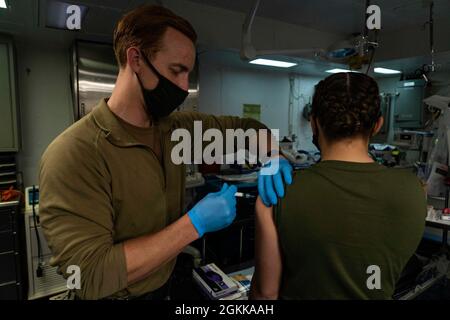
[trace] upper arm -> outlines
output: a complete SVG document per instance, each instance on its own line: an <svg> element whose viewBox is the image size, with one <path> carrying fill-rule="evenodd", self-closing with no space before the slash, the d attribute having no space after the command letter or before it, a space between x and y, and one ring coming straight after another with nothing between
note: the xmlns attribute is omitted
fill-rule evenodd
<svg viewBox="0 0 450 320"><path fill-rule="evenodd" d="M40 206L39 211L41 224L46 238L53 255L52 262L64 276L68 276L66 271L69 265L78 265L81 271L82 297L96 298L112 294L120 288L126 286L126 267L122 244L115 245L113 240L114 226L113 218L114 212L112 205L109 178L106 173L94 150L74 140L68 139L61 140L51 144L42 157L40 169Z"/></svg>
<svg viewBox="0 0 450 320"><path fill-rule="evenodd" d="M101 169L101 163L95 155L95 151L73 140L65 139L51 144L41 159L39 179L40 187L40 211L42 224L48 234L63 233L62 229L71 226L75 221L86 226L90 226L89 230L92 234L88 235L83 229L78 231L85 233L88 238L99 236L104 234L111 236L113 231L113 209L111 203L111 191L109 182L104 170ZM55 225L55 220L66 221L63 219L74 220L73 223L63 223ZM58 240L51 237L51 240Z"/></svg>
<svg viewBox="0 0 450 320"><path fill-rule="evenodd" d="M255 273L252 282L252 291L251 295L253 299L277 299L278 293L281 281L282 267L282 262L277 230L273 217L273 208L265 206L258 196L255 209L256 214L255 258Z"/></svg>

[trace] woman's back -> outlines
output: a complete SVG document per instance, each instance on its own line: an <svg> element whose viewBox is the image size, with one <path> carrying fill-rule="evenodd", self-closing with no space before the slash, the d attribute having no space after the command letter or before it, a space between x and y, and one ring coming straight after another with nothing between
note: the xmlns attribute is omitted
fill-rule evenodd
<svg viewBox="0 0 450 320"><path fill-rule="evenodd" d="M395 284L408 260L414 253L423 234L426 214L426 198L418 179L410 172L398 169L389 169L375 163L362 163L338 161L324 161L306 170L298 173L294 179L294 183L289 187L276 217L283 257L283 278L280 290L280 297L286 299L391 299ZM369 289L367 283L372 283L374 270L372 266L380 267L380 289Z"/></svg>

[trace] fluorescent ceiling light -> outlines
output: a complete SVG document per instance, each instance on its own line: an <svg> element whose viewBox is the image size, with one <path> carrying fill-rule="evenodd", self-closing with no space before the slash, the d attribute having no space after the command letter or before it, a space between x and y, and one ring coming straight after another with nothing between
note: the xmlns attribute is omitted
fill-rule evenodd
<svg viewBox="0 0 450 320"><path fill-rule="evenodd" d="M293 63L275 60L263 59L256 59L249 62L252 64L256 64L261 65L278 67L287 68L297 65L297 63Z"/></svg>
<svg viewBox="0 0 450 320"><path fill-rule="evenodd" d="M0 8L7 8L6 1L7 0L0 0Z"/></svg>
<svg viewBox="0 0 450 320"><path fill-rule="evenodd" d="M343 69L336 68L334 69L326 70L325 72L329 73L333 73L348 72L352 72L351 70Z"/></svg>
<svg viewBox="0 0 450 320"><path fill-rule="evenodd" d="M378 67L379 68L374 68L374 72L376 73L385 74L400 74L401 72L401 71L390 69Z"/></svg>

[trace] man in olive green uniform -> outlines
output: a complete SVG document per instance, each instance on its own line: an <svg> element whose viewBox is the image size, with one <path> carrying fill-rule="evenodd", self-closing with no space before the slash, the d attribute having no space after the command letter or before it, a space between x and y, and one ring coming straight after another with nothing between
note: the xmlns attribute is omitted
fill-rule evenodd
<svg viewBox="0 0 450 320"><path fill-rule="evenodd" d="M182 127L192 133L194 120L202 121L202 129L216 128L225 133L226 129L266 128L255 120L232 117L217 117L194 113L170 113L181 104L187 94L189 73L195 64L195 31L187 21L164 8L155 6L144 6L131 11L119 21L114 34L114 49L120 68L115 88L110 99L101 100L91 113L70 127L52 142L42 157L40 175L40 216L43 229L53 254L51 262L67 278L67 268L72 265L80 266L81 286L76 292L78 297L84 299L117 298L131 298L151 295L164 288L173 270L177 254L187 245L204 234L226 227L233 221L236 213L235 187L224 186L220 192L209 194L185 215L183 209L185 165L175 165L171 160L171 151L175 143L170 140L172 131ZM271 194L280 194L279 190L270 190Z"/></svg>

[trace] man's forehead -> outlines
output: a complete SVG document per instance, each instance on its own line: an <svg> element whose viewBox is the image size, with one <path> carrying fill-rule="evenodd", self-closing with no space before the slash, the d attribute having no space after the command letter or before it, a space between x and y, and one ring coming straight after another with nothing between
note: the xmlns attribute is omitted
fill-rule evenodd
<svg viewBox="0 0 450 320"><path fill-rule="evenodd" d="M174 38L164 37L162 42L161 47L157 54L159 58L170 64L179 65L183 66L191 70L195 62L195 58L196 54L195 47L191 41L187 37L183 38Z"/></svg>
<svg viewBox="0 0 450 320"><path fill-rule="evenodd" d="M161 50L156 54L160 55L159 59L165 62L168 66L173 67L179 67L183 69L186 69L186 71L190 71L192 70L195 63L195 54L190 55L186 55L178 54L176 50L163 51ZM168 52L171 51L170 53Z"/></svg>
<svg viewBox="0 0 450 320"><path fill-rule="evenodd" d="M173 28L169 27L165 32L162 38L161 47L165 49L177 48L177 49L185 51L186 53L195 52L195 46L193 42L185 35L179 31Z"/></svg>

